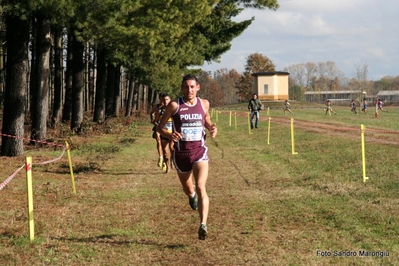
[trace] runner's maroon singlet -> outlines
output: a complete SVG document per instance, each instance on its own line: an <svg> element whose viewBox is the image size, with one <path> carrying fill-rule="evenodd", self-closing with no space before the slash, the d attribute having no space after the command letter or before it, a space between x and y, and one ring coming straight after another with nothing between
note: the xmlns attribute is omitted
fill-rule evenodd
<svg viewBox="0 0 399 266"><path fill-rule="evenodd" d="M177 99L178 106L176 111L173 115L173 132L179 132L183 135L179 141L174 143L174 161L179 171L184 172L191 171L193 163L200 161L208 161L207 148L205 145L205 119L206 113L202 105L201 99L197 96L195 105L188 105L184 102L183 97Z"/></svg>

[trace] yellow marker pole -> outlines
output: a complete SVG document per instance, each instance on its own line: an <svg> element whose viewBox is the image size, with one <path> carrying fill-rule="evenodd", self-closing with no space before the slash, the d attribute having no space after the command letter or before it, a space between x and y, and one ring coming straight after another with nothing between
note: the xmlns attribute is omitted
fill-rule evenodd
<svg viewBox="0 0 399 266"><path fill-rule="evenodd" d="M271 117L268 117L268 133L267 144L270 145L270 125Z"/></svg>
<svg viewBox="0 0 399 266"><path fill-rule="evenodd" d="M218 117L219 111L216 111L216 122L218 122Z"/></svg>
<svg viewBox="0 0 399 266"><path fill-rule="evenodd" d="M267 115L270 115L270 108L268 106L267 111Z"/></svg>
<svg viewBox="0 0 399 266"><path fill-rule="evenodd" d="M291 118L291 134L292 150L292 154L294 155L299 153L295 152L295 148L294 133L294 120L295 119Z"/></svg>
<svg viewBox="0 0 399 266"><path fill-rule="evenodd" d="M28 210L29 230L30 240L33 241L34 239L34 226L33 205L33 199L32 178L32 157L26 157L26 163L25 161L26 171L26 178L27 190Z"/></svg>
<svg viewBox="0 0 399 266"><path fill-rule="evenodd" d="M250 121L251 123L250 118L251 113L249 111L248 116L248 130L249 134L252 134L251 127L250 126Z"/></svg>
<svg viewBox="0 0 399 266"><path fill-rule="evenodd" d="M229 114L229 126L233 125L232 124L232 111L230 111Z"/></svg>
<svg viewBox="0 0 399 266"><path fill-rule="evenodd" d="M366 166L365 151L364 138L364 134L365 128L363 124L361 124L361 137L362 153L362 161L363 177L363 182L367 182L365 181L369 178L367 177L366 176Z"/></svg>
<svg viewBox="0 0 399 266"><path fill-rule="evenodd" d="M235 130L237 130L237 117L236 112L234 113L235 117Z"/></svg>
<svg viewBox="0 0 399 266"><path fill-rule="evenodd" d="M65 144L66 143L68 158L70 171L72 184L73 189L73 193L77 194L76 193L76 191L74 177L72 164L70 152L70 148L68 143L66 140Z"/></svg>

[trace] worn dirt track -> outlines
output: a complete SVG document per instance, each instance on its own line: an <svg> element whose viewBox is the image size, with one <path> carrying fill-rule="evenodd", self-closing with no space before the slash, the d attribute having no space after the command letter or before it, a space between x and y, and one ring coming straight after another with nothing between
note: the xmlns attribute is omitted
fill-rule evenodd
<svg viewBox="0 0 399 266"><path fill-rule="evenodd" d="M360 141L361 131L361 127L350 126L328 123L319 122L315 122L307 120L295 119L294 122L294 126L295 130L301 130L316 133L329 135L334 136L338 136L346 138ZM365 132L365 142L389 145L399 145L399 131L384 130L373 128L366 128L364 134ZM290 125L291 121L291 116L284 117L271 117L271 123L285 124ZM262 121L267 121L269 117L265 116L261 116L260 119ZM244 113L238 115L242 117L246 117Z"/></svg>

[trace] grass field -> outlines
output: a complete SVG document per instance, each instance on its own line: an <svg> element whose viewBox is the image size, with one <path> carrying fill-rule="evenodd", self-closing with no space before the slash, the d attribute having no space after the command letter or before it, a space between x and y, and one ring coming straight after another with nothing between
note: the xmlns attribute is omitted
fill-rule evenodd
<svg viewBox="0 0 399 266"><path fill-rule="evenodd" d="M144 119L136 119L129 125L121 119L115 119L100 128L88 126L85 136L61 136L62 129L53 130L54 140L61 142L64 137L70 141L77 194L73 194L67 157L46 165L34 164L59 157L63 149L54 147L43 148L27 146L26 155L33 157L33 174L35 239L32 243L29 238L25 173L21 171L0 193L0 265L330 265L396 265L399 258L399 165L397 161L399 124L397 107L388 107L389 113L381 113L377 119L371 107L369 116L351 114L348 107L336 107L337 116L325 116L321 105L309 108L305 105L292 103L295 123L295 149L298 154L292 155L290 116L284 116L281 103L265 105L271 109L270 144L267 144L268 126L266 111L262 111L260 128L249 135L245 105L231 106L232 114L237 113L237 129L233 114L230 127L230 110L222 109L217 115L218 137L208 140L210 160L210 171L207 188L210 199L209 236L204 242L197 239L198 214L189 207L187 197L183 194L175 172L164 174L156 165L155 141L151 137L151 125ZM367 129L365 135L367 182L363 182L360 131L361 123L367 128L385 129L370 140ZM0 184L24 163L24 158L1 157ZM322 123L332 125L337 130L313 131ZM394 144L381 144L377 139L390 141Z"/></svg>

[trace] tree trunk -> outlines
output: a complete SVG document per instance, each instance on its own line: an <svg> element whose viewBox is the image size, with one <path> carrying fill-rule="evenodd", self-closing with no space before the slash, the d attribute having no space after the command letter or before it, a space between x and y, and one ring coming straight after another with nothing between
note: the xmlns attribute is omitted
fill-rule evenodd
<svg viewBox="0 0 399 266"><path fill-rule="evenodd" d="M58 121L61 116L62 97L63 81L63 56L62 33L62 28L56 28L54 31L54 43L55 47L54 66L55 66L54 73L54 99L52 117L52 123L53 127Z"/></svg>
<svg viewBox="0 0 399 266"><path fill-rule="evenodd" d="M105 96L107 80L107 74L106 51L104 47L99 46L97 52L97 73L96 86L95 103L95 107L94 112L93 121L99 123L103 123L105 119Z"/></svg>
<svg viewBox="0 0 399 266"><path fill-rule="evenodd" d="M89 90L90 78L90 71L89 67L90 57L90 48L89 43L86 43L84 55L85 61L85 66L84 77L85 81L84 92L84 111L86 111L87 112L90 108L90 94Z"/></svg>
<svg viewBox="0 0 399 266"><path fill-rule="evenodd" d="M114 114L117 118L119 116L119 112L121 104L120 105L121 91L121 81L120 83L121 77L121 65L119 65L116 67L115 76L115 83L114 90L115 88L114 99L114 104L113 102L114 110Z"/></svg>
<svg viewBox="0 0 399 266"><path fill-rule="evenodd" d="M126 111L125 115L126 117L130 117L132 113L132 104L133 96L134 84L135 84L134 80L134 76L131 74L129 74L129 80L128 95L127 100Z"/></svg>
<svg viewBox="0 0 399 266"><path fill-rule="evenodd" d="M72 113L71 130L73 130L77 133L82 133L83 113L84 115L83 106L83 102L84 78L84 58L83 60L84 45L80 42L74 37L73 40L73 64L72 87Z"/></svg>
<svg viewBox="0 0 399 266"><path fill-rule="evenodd" d="M148 86L144 86L143 93L143 109L144 111L148 111Z"/></svg>
<svg viewBox="0 0 399 266"><path fill-rule="evenodd" d="M72 31L71 30L68 34L67 54L66 71L65 84L66 82L65 94L65 98L63 112L62 120L64 123L68 123L71 119L72 99L72 91L73 69L73 41L74 37L72 33Z"/></svg>
<svg viewBox="0 0 399 266"><path fill-rule="evenodd" d="M2 135L1 156L21 156L24 152L23 142L22 138L24 137L24 125L26 106L26 77L28 66L29 22L13 16L7 16L6 19L7 28L6 33L7 46L6 81L2 133L17 137L19 138L12 138Z"/></svg>
<svg viewBox="0 0 399 266"><path fill-rule="evenodd" d="M106 115L107 117L111 116L115 116L114 100L115 94L115 79L116 75L115 74L116 70L115 66L111 63L109 61L107 68L107 79L106 98Z"/></svg>
<svg viewBox="0 0 399 266"><path fill-rule="evenodd" d="M133 95L133 103L132 110L134 111L138 110L138 102L139 96L138 98L139 92L140 83L139 82L135 82L134 86Z"/></svg>
<svg viewBox="0 0 399 266"><path fill-rule="evenodd" d="M137 108L139 111L143 110L143 104L144 98L143 100L144 85L142 84L140 84L138 91L138 103Z"/></svg>
<svg viewBox="0 0 399 266"><path fill-rule="evenodd" d="M47 121L49 110L49 91L50 67L51 29L51 23L49 18L44 16L39 15L37 19L37 37L36 46L37 44L36 53L36 73L32 73L33 76L36 76L35 81L35 87L34 91L35 93L32 112L32 119L31 140L43 140L46 138L47 128Z"/></svg>
<svg viewBox="0 0 399 266"><path fill-rule="evenodd" d="M4 56L3 45L0 45L0 107L1 107L3 102L4 96ZM4 43L4 39L3 36L0 35L0 42L1 44Z"/></svg>
<svg viewBox="0 0 399 266"><path fill-rule="evenodd" d="M37 54L36 51L37 47L36 42L38 38L37 37L37 22L35 18L33 18L31 24L31 45L30 43L31 50L30 57L31 55L30 62L30 73L28 73L29 81L29 85L27 89L27 101L28 99L27 107L28 111L29 109L30 117L30 124L32 124L32 121L36 120L35 116L37 115L35 111L36 110L37 94L36 90L37 88L36 84L37 74L37 62L36 58Z"/></svg>

